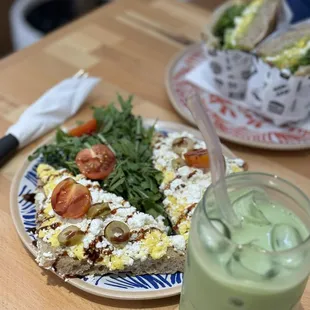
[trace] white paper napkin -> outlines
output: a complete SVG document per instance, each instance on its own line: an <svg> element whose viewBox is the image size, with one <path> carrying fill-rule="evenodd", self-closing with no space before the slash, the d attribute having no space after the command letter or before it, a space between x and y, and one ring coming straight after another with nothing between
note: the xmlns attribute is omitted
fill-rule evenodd
<svg viewBox="0 0 310 310"><path fill-rule="evenodd" d="M81 77L74 77L64 80L49 90L26 110L20 117L18 121L7 130L6 134L11 134L19 140L19 147L21 148L40 137L61 124L76 113L84 102L87 97L94 87L100 82L101 78L89 77L85 78Z"/></svg>

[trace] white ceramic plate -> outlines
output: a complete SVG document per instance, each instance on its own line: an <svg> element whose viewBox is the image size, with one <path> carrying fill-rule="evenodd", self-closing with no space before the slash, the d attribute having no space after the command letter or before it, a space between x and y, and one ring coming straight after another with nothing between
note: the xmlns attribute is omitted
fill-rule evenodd
<svg viewBox="0 0 310 310"><path fill-rule="evenodd" d="M127 275L117 276L107 276L85 277L81 279L68 279L68 283L86 292L100 296L116 299L138 300L163 298L179 294L180 293L183 276L182 272L174 274L165 274L134 276ZM34 193L37 181L36 168L39 162L36 160L28 163L27 158L21 168L15 176L11 186L10 203L12 217L16 228L21 239L30 252L36 256L36 247L32 244L35 240L33 230L35 227L35 205L23 199L23 195L27 193ZM187 131L191 133L196 137L201 139L201 135L197 130L180 124L169 122L157 121L156 130L164 133L176 131L180 132ZM223 151L225 155L231 158L236 157L227 148L223 146ZM145 126L151 126L155 121L153 120L144 120ZM53 139L49 139L43 143L50 143Z"/></svg>
<svg viewBox="0 0 310 310"><path fill-rule="evenodd" d="M271 122L246 109L234 105L228 100L219 96L198 88L194 86L185 80L185 75L203 61L204 57L200 43L186 48L176 55L167 68L166 79L166 88L172 104L178 113L192 124L196 126L195 122L186 105L186 99L193 89L197 90L201 95L202 99L209 103L207 107L210 115L216 128L218 135L222 138L236 143L258 148L278 150L297 150L310 148L310 119L294 124L287 126L277 127Z"/></svg>

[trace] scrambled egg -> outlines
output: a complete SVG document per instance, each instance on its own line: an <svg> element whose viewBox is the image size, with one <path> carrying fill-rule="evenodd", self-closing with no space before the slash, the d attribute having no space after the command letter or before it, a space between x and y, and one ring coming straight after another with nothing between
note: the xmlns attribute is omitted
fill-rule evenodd
<svg viewBox="0 0 310 310"><path fill-rule="evenodd" d="M178 227L179 229L180 234L185 236L186 240L188 239L188 235L190 228L190 222L189 220L185 220L181 222Z"/></svg>
<svg viewBox="0 0 310 310"><path fill-rule="evenodd" d="M124 260L123 257L119 257L114 255L111 257L110 264L107 266L109 266L111 270L123 270L125 266L124 264Z"/></svg>
<svg viewBox="0 0 310 310"><path fill-rule="evenodd" d="M37 175L44 185L43 186L44 192L47 197L51 195L53 190L60 181L60 177L67 177L72 176L66 169L56 170L50 166L46 164L40 164L37 169Z"/></svg>
<svg viewBox="0 0 310 310"><path fill-rule="evenodd" d="M84 259L85 257L84 245L83 243L79 243L78 245L74 247L73 252L76 258L80 260Z"/></svg>
<svg viewBox="0 0 310 310"><path fill-rule="evenodd" d="M163 175L164 176L163 181L164 184L168 184L170 182L175 178L175 173L172 171L170 171L164 170Z"/></svg>
<svg viewBox="0 0 310 310"><path fill-rule="evenodd" d="M166 253L169 246L171 246L171 243L167 235L157 230L153 230L149 232L148 232L145 237L142 241L142 246L141 244L142 249L146 249L147 251L153 259L159 259L163 257Z"/></svg>
<svg viewBox="0 0 310 310"><path fill-rule="evenodd" d="M232 164L231 169L233 173L243 172L245 170L243 168L237 165L233 165Z"/></svg>
<svg viewBox="0 0 310 310"><path fill-rule="evenodd" d="M58 240L58 235L60 234L61 230L56 230L55 233L54 232L49 240L49 244L50 243L52 247L59 247L60 245L59 241Z"/></svg>
<svg viewBox="0 0 310 310"><path fill-rule="evenodd" d="M185 202L178 202L177 198L171 195L172 196L168 196L167 199L169 202L167 205L167 210L168 210L171 217L172 218L179 219L182 215L188 206Z"/></svg>
<svg viewBox="0 0 310 310"><path fill-rule="evenodd" d="M44 210L44 214L47 216L53 211L51 203L49 203Z"/></svg>

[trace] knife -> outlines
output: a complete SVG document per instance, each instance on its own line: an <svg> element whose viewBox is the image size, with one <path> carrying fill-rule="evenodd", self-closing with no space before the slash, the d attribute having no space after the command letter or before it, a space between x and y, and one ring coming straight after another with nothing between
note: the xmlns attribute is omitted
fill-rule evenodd
<svg viewBox="0 0 310 310"><path fill-rule="evenodd" d="M10 158L12 157L18 148L19 144L19 142L17 138L13 135L11 134L9 134L0 139L0 167Z"/></svg>
<svg viewBox="0 0 310 310"><path fill-rule="evenodd" d="M82 105L92 89L102 80L94 77L90 77L82 70L81 70L72 77L64 80L49 90L28 108L23 113L15 124L8 129L5 136L0 139L0 167L10 159L19 148L22 148L62 124L77 112Z"/></svg>

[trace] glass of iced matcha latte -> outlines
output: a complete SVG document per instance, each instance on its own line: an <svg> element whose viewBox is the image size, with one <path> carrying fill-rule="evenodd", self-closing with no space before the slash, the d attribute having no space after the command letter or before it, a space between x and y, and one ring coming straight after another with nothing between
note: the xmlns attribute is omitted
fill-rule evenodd
<svg viewBox="0 0 310 310"><path fill-rule="evenodd" d="M186 267L179 310L299 310L299 302L307 282L310 265L309 255L310 249L310 202L304 193L292 184L276 176L258 173L237 173L226 178L229 197L234 211L241 223L237 226L233 227L222 218L219 207L216 202L213 187L208 188L196 210L192 221L188 247Z"/></svg>

